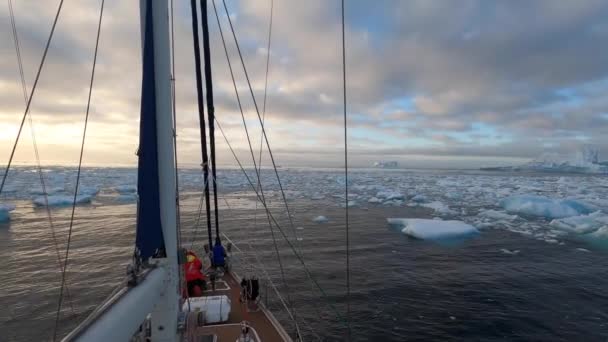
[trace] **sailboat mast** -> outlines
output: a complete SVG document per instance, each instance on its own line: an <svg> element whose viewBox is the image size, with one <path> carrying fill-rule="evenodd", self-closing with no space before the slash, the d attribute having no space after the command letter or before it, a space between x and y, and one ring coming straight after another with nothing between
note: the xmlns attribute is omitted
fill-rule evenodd
<svg viewBox="0 0 608 342"><path fill-rule="evenodd" d="M173 132L173 124L171 88L170 46L169 31L170 33L168 6L168 1L140 0L141 14L146 13L147 6L152 6L152 17L154 56L155 95L158 156L158 167L160 216L164 240L166 259L159 259L160 266L167 270L167 277L166 288L152 315L152 337L154 341L175 341L177 333L177 323L179 312L179 273L177 255L177 241L175 164ZM141 15L141 21L142 33L146 30L145 15Z"/></svg>
<svg viewBox="0 0 608 342"><path fill-rule="evenodd" d="M214 125L215 115L213 100L212 74L211 65L209 35L207 7L207 0L203 0L200 2L201 10L201 18L203 38L203 48L205 81L208 116L209 134L211 161L212 178L214 205L214 212L216 233L216 237L219 238L219 224L218 201L217 193L216 172L215 143Z"/></svg>

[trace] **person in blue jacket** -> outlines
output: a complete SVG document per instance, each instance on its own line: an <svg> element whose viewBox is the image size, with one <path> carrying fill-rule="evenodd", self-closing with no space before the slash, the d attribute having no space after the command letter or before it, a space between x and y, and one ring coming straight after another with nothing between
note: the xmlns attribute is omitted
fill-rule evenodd
<svg viewBox="0 0 608 342"><path fill-rule="evenodd" d="M219 237L217 237L212 251L213 253L213 266L214 268L221 267L225 269L226 269L226 262L225 257L227 256L225 248L222 246L221 241Z"/></svg>

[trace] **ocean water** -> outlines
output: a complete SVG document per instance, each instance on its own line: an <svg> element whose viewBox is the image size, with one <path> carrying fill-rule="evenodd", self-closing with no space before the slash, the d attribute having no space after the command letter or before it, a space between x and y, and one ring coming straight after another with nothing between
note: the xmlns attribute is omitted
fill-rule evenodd
<svg viewBox="0 0 608 342"><path fill-rule="evenodd" d="M353 170L350 174L350 327L354 341L452 340L507 341L606 341L608 337L608 219L608 180L601 176L445 171L385 170ZM220 230L240 248L232 254L236 271L243 275L257 274L261 279L263 299L293 336L295 328L266 278L266 274L295 310L305 340L341 341L347 339L347 317L344 177L341 170L317 169L279 169L292 217L288 218L273 170L263 170L262 177L268 205L282 227L271 229L246 179L239 170L223 169L218 172L220 215ZM0 203L16 205L8 222L0 223L0 341L50 340L53 336L61 276L57 255L64 256L71 207L58 204L73 191L75 169L54 167L43 170L52 202L58 205L51 208L52 230L45 208L33 204L41 190L35 168L19 167L12 169ZM97 306L122 280L133 249L136 204L129 188L136 184L136 170L124 168L88 168L83 173L81 195L90 197L90 202L77 205L67 273L68 294L59 319L59 336L64 335ZM204 212L199 215L202 178L198 170L180 170L182 245L200 251L207 240ZM457 243L413 239L387 224L386 218L427 218L461 220L478 228L480 233ZM506 212L501 204L505 198L521 195L575 201L594 212L592 220L583 214L575 217L582 224L566 229L552 218L530 215L531 203L519 212ZM285 278L281 274L273 242L273 232L276 238ZM314 223L313 218L326 215L328 223ZM291 248L300 252L309 274ZM310 282L309 273L321 289ZM254 172L249 170L250 179L255 182Z"/></svg>

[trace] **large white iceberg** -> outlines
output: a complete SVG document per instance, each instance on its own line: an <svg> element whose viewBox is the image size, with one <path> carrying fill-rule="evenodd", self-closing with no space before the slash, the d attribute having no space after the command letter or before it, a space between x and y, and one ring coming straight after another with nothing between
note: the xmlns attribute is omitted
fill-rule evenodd
<svg viewBox="0 0 608 342"><path fill-rule="evenodd" d="M48 206L68 206L73 204L74 198L73 196L61 195L54 195L52 196L48 196ZM91 203L91 195L78 195L76 198L76 204ZM46 202L44 196L34 198L33 203L37 206L46 206Z"/></svg>
<svg viewBox="0 0 608 342"><path fill-rule="evenodd" d="M14 210L15 208L15 206L10 204L0 204L0 222L5 222L10 220L10 216L9 212Z"/></svg>
<svg viewBox="0 0 608 342"><path fill-rule="evenodd" d="M545 217L551 219L562 218L581 215L590 213L594 211L591 206L579 201L571 199L553 199L541 196L531 195L518 195L508 197L500 201L500 206L504 208L507 212L535 216Z"/></svg>
<svg viewBox="0 0 608 342"><path fill-rule="evenodd" d="M387 220L390 225L399 227L403 227L401 231L405 234L415 238L427 240L460 239L480 233L475 227L461 221L453 220L421 219L389 218Z"/></svg>

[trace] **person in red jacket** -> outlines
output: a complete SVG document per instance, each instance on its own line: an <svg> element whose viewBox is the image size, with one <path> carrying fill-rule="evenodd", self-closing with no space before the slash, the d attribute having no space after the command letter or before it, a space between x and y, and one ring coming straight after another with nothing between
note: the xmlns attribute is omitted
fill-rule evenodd
<svg viewBox="0 0 608 342"><path fill-rule="evenodd" d="M202 292L206 287L205 275L202 271L202 263L193 251L188 251L186 255L187 259L184 265L184 270L185 276L187 283L188 293L189 297L197 297L202 296Z"/></svg>

